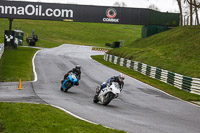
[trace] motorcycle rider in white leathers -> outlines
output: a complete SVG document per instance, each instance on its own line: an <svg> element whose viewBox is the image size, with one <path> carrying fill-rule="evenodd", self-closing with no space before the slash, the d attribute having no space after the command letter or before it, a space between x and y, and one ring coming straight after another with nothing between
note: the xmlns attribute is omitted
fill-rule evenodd
<svg viewBox="0 0 200 133"><path fill-rule="evenodd" d="M120 73L120 75L118 76L114 76L108 79L107 82L103 82L100 87L99 91L97 92L97 96L98 95L100 91L108 85L109 85L113 82L117 82L119 84L120 90L121 92L122 90L124 85L124 81L123 80L125 79L125 75Z"/></svg>

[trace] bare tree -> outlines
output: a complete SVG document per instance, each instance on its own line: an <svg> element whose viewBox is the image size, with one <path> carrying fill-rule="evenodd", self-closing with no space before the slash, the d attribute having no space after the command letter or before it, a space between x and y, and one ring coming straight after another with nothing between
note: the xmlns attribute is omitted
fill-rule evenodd
<svg viewBox="0 0 200 133"><path fill-rule="evenodd" d="M156 11L160 11L160 10L156 5L152 4L150 6L149 4L149 9L156 10Z"/></svg>
<svg viewBox="0 0 200 133"><path fill-rule="evenodd" d="M127 6L125 2L120 2L122 3L118 2L116 2L115 1L114 6L121 7L126 7Z"/></svg>
<svg viewBox="0 0 200 133"><path fill-rule="evenodd" d="M199 24L198 10L199 7L200 9L200 2L197 0L186 0L187 2L190 6L190 8L192 8L194 7L194 11L196 16L196 23ZM191 10L193 9L189 9Z"/></svg>
<svg viewBox="0 0 200 133"><path fill-rule="evenodd" d="M126 7L127 6L125 2L122 2L121 5L122 7Z"/></svg>
<svg viewBox="0 0 200 133"><path fill-rule="evenodd" d="M188 5L190 6L190 25L194 24L193 23L193 8L192 4ZM192 3L192 0L189 1Z"/></svg>
<svg viewBox="0 0 200 133"><path fill-rule="evenodd" d="M198 12L197 6L194 7L194 8L196 16L196 21L197 25L199 25L199 21ZM194 0L194 4L197 5L196 0Z"/></svg>
<svg viewBox="0 0 200 133"><path fill-rule="evenodd" d="M190 0L184 0L186 1L191 5L196 6L194 7L200 8L200 1L196 0L194 3Z"/></svg>
<svg viewBox="0 0 200 133"><path fill-rule="evenodd" d="M180 13L180 24L182 27L183 23L183 17L182 4L182 0L175 0L177 1Z"/></svg>
<svg viewBox="0 0 200 133"><path fill-rule="evenodd" d="M189 25L189 16L187 16L186 23L187 21L187 25Z"/></svg>
<svg viewBox="0 0 200 133"><path fill-rule="evenodd" d="M186 24L193 25L194 23L194 18L195 20L195 24L199 24L200 23L199 20L198 10L200 7L200 0L176 0L178 4L180 13L180 25L188 25Z"/></svg>
<svg viewBox="0 0 200 133"><path fill-rule="evenodd" d="M115 2L114 5L115 6L120 7L121 6L119 2Z"/></svg>
<svg viewBox="0 0 200 133"><path fill-rule="evenodd" d="M191 5L187 2L187 0L184 0L184 2L183 2L184 6L183 6L184 14L186 16L187 19L186 19L186 25L191 25L191 22L193 22L193 20L190 20L193 19L193 17L191 18L191 16L193 16L193 14L194 12L193 12L193 7L191 11ZM193 23L192 24L193 24Z"/></svg>

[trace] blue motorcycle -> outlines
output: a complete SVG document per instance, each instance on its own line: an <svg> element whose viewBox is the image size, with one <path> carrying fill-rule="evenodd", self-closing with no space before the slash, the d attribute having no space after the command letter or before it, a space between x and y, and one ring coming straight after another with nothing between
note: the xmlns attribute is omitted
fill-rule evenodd
<svg viewBox="0 0 200 133"><path fill-rule="evenodd" d="M67 78L63 81L61 81L61 89L60 87L61 91L67 92L70 88L74 86L74 84L78 82L78 80L75 74L71 73L70 73Z"/></svg>

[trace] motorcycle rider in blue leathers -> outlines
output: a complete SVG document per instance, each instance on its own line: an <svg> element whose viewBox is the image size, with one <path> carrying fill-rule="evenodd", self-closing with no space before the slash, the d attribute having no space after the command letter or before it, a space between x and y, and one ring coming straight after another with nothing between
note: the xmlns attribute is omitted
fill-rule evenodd
<svg viewBox="0 0 200 133"><path fill-rule="evenodd" d="M79 85L79 81L81 78L81 66L80 65L76 65L75 68L71 69L73 70L67 71L69 72L65 74L64 77L63 81L68 77L69 73L74 73L75 74L77 79L78 79L78 83L77 81L74 85L78 85L77 86Z"/></svg>

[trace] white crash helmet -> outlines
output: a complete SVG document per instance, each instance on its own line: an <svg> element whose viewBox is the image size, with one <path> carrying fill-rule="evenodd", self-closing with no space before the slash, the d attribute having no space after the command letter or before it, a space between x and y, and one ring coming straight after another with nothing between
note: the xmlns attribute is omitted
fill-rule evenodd
<svg viewBox="0 0 200 133"><path fill-rule="evenodd" d="M119 78L120 80L124 80L125 79L125 75L121 73L120 72Z"/></svg>

